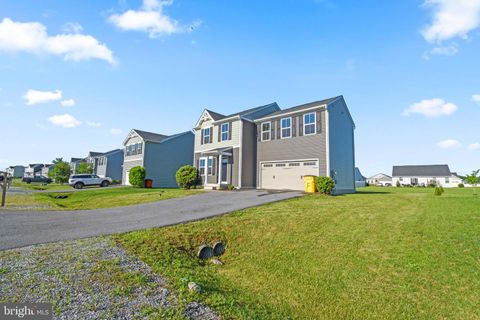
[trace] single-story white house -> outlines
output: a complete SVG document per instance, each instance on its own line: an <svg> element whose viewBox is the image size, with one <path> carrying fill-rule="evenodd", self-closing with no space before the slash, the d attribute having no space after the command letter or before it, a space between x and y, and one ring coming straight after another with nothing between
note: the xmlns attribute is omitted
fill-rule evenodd
<svg viewBox="0 0 480 320"><path fill-rule="evenodd" d="M407 165L405 166L394 166L392 172L392 185L396 186L398 181L401 186L406 186L410 185L415 186L427 186L432 184L448 188L451 187L458 187L459 184L463 183L462 179L455 174L451 172L448 165Z"/></svg>
<svg viewBox="0 0 480 320"><path fill-rule="evenodd" d="M368 184L374 186L392 186L392 177L383 173L379 173L377 174L372 176L367 179Z"/></svg>

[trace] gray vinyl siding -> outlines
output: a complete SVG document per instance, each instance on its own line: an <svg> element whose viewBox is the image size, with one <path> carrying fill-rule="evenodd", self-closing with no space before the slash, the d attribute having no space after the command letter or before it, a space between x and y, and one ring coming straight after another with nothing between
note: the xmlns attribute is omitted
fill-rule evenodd
<svg viewBox="0 0 480 320"><path fill-rule="evenodd" d="M103 165L97 165L96 174L103 177L109 177L114 180L122 181L123 173L124 150L119 150L119 151L108 154L104 156L106 159ZM100 163L100 159L98 159L97 163Z"/></svg>
<svg viewBox="0 0 480 320"><path fill-rule="evenodd" d="M295 121L295 132L291 138L281 139L277 139L278 121L286 116L280 116L271 120L275 123L275 139L268 141L257 141L257 169L260 162L265 161L284 161L302 159L319 159L319 174L323 176L327 175L326 157L326 147L325 116L326 118L325 110L320 110L320 131L313 135L303 136L299 136L300 128L300 122L299 118L305 113L310 113L311 111L299 113L291 116L293 121ZM260 127L260 122L257 126Z"/></svg>
<svg viewBox="0 0 480 320"><path fill-rule="evenodd" d="M346 105L344 99L339 99L328 106L329 123L330 167L330 176L336 181L335 194L351 193L355 191L355 177L354 173L355 169L354 136L354 125L351 119Z"/></svg>
<svg viewBox="0 0 480 320"><path fill-rule="evenodd" d="M256 124L245 121L243 123L243 133L241 155L242 153L242 177L241 184L242 188L255 188L256 184L256 158L257 154L256 149Z"/></svg>
<svg viewBox="0 0 480 320"><path fill-rule="evenodd" d="M232 185L239 187L239 172L240 148L234 148L232 154L233 152L233 158L232 177Z"/></svg>
<svg viewBox="0 0 480 320"><path fill-rule="evenodd" d="M238 178L239 174L239 154L240 156L239 148L232 148L232 156L228 165L227 166L227 178L228 182L237 187L239 187L239 182ZM199 170L199 160L202 156L200 152L196 153L195 152L194 165ZM214 184L218 184L218 175L208 176L208 183ZM199 183L203 186L205 183L205 177L201 175ZM218 166L218 157L215 157L217 162Z"/></svg>
<svg viewBox="0 0 480 320"><path fill-rule="evenodd" d="M175 175L177 170L184 165L193 165L192 161L193 157L194 141L194 134L188 131L187 133L165 140L160 143L146 142L144 150L145 162L144 166L146 170L146 179L153 179L153 186L158 187L173 188L178 187L176 181Z"/></svg>

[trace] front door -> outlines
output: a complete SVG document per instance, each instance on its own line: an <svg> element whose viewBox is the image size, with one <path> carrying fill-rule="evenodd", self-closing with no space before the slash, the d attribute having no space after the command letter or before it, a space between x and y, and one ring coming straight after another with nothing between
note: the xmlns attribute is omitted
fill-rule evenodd
<svg viewBox="0 0 480 320"><path fill-rule="evenodd" d="M227 183L228 175L228 171L227 173L228 167L228 159L222 159L221 168L221 182Z"/></svg>

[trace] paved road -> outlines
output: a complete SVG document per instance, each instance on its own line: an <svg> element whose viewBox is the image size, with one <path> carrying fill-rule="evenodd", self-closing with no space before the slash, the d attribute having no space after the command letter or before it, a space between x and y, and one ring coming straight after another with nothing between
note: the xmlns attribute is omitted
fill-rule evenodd
<svg viewBox="0 0 480 320"><path fill-rule="evenodd" d="M250 207L300 196L301 192L271 192L255 190L234 192L211 192L180 198L171 199L152 203L134 206L105 209L77 211L0 211L0 250L20 247L35 244L90 237L176 224L189 221L202 219Z"/></svg>

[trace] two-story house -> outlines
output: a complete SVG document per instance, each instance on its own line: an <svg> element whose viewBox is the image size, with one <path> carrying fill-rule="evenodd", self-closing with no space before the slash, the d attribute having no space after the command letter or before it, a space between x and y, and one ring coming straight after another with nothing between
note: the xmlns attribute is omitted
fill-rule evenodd
<svg viewBox="0 0 480 320"><path fill-rule="evenodd" d="M194 128L195 136L195 148L194 163L199 172L201 183L206 189L219 189L232 185L238 188L256 188L256 127L254 120L280 110L276 102L225 116L219 113L206 109L202 113Z"/></svg>
<svg viewBox="0 0 480 320"><path fill-rule="evenodd" d="M124 154L124 149L115 149L117 150L112 150L102 154L96 158L98 158L96 162L95 173L96 174L101 177L109 177L113 180L118 181L122 181L123 168Z"/></svg>
<svg viewBox="0 0 480 320"><path fill-rule="evenodd" d="M146 172L146 179L153 179L153 187L177 187L175 175L177 170L184 165L192 165L194 142L194 134L190 131L170 136L148 132L136 129L132 129L124 141L123 179L122 183L129 186L129 173L132 168L136 166L141 166L145 168Z"/></svg>
<svg viewBox="0 0 480 320"><path fill-rule="evenodd" d="M32 178L36 176L40 176L44 165L42 164L30 164L25 168L24 173L24 177Z"/></svg>
<svg viewBox="0 0 480 320"><path fill-rule="evenodd" d="M74 158L72 157L70 161L70 168L71 174L73 174L77 173L77 171L79 164L84 162L87 161L83 158Z"/></svg>
<svg viewBox="0 0 480 320"><path fill-rule="evenodd" d="M54 164L44 164L41 171L41 176L45 177L49 177L50 173L53 172L54 168Z"/></svg>
<svg viewBox="0 0 480 320"><path fill-rule="evenodd" d="M94 174L97 174L97 168L100 157L104 154L101 152L96 152L90 151L85 159L85 163L86 162L91 166L93 175Z"/></svg>
<svg viewBox="0 0 480 320"><path fill-rule="evenodd" d="M7 174L12 177L15 178L20 178L24 177L25 169L25 167L21 165L14 165L16 166L11 166L6 169Z"/></svg>
<svg viewBox="0 0 480 320"><path fill-rule="evenodd" d="M275 112L264 117L255 120L257 127L257 187L263 189L281 189L304 190L304 176L308 175L319 176L330 176L335 182L334 194L350 193L355 192L355 180L354 133L355 125L343 97L339 96L332 98L301 105Z"/></svg>

